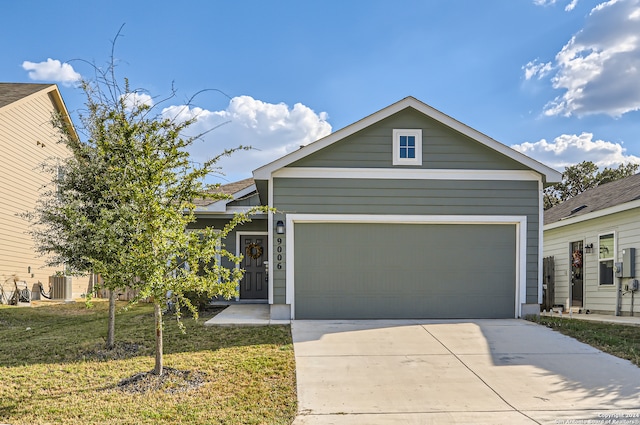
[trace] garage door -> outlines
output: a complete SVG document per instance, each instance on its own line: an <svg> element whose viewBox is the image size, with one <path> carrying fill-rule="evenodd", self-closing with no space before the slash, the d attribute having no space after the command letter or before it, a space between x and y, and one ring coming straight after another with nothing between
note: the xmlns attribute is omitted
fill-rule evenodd
<svg viewBox="0 0 640 425"><path fill-rule="evenodd" d="M516 226L512 224L391 224L369 223L296 223L294 242L294 306L296 319L373 319L396 318L509 318L515 316L516 266Z"/></svg>

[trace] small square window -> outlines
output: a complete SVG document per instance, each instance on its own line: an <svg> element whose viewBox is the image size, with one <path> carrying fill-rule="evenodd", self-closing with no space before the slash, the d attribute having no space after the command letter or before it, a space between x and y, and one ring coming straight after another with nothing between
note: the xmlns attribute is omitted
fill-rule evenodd
<svg viewBox="0 0 640 425"><path fill-rule="evenodd" d="M422 130L418 129L393 129L393 165L422 165Z"/></svg>

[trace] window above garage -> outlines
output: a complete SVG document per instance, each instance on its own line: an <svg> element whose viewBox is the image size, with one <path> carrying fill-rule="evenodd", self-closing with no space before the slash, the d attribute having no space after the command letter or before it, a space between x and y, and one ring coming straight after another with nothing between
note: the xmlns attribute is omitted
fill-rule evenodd
<svg viewBox="0 0 640 425"><path fill-rule="evenodd" d="M393 129L393 165L422 165L422 129Z"/></svg>

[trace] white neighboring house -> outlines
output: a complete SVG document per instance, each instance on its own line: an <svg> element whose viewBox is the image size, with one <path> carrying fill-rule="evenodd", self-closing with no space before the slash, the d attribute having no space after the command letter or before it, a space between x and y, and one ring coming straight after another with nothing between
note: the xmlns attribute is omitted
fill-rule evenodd
<svg viewBox="0 0 640 425"><path fill-rule="evenodd" d="M632 176L596 187L547 210L544 215L543 253L546 265L549 257L553 257L554 266L545 272L545 282L548 286L547 293L555 306L562 306L565 310L622 315L640 315L640 299L635 300L640 292L633 290L639 276L637 269L640 252L640 173Z"/></svg>

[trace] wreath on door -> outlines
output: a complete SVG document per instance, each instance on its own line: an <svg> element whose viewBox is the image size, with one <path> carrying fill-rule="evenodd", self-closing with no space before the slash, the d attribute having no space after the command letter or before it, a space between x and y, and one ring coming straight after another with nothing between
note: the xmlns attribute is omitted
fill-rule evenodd
<svg viewBox="0 0 640 425"><path fill-rule="evenodd" d="M572 254L572 261L573 267L579 268L582 267L583 261L582 255L582 251L580 250L574 250Z"/></svg>
<svg viewBox="0 0 640 425"><path fill-rule="evenodd" d="M247 256L252 258L253 259L257 259L261 257L263 253L263 247L255 243L251 243L245 246L245 252Z"/></svg>

